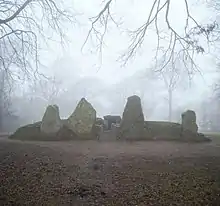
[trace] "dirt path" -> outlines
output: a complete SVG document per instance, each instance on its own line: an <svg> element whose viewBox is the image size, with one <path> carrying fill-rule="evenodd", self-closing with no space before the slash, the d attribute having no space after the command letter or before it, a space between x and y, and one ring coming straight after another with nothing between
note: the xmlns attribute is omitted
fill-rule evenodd
<svg viewBox="0 0 220 206"><path fill-rule="evenodd" d="M29 142L13 141L2 138L0 140L0 205L77 205L75 206L88 205L141 205L139 206L153 205L219 205L220 199L220 140L216 139L209 143L199 144L195 144L163 142L137 142L133 143L123 142L98 142L94 141L56 142Z"/></svg>

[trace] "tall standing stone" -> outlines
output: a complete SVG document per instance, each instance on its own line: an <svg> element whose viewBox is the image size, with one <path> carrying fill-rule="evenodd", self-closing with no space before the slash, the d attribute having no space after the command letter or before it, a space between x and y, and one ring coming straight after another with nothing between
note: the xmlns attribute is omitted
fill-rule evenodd
<svg viewBox="0 0 220 206"><path fill-rule="evenodd" d="M142 138L144 134L144 117L142 109L141 100L137 95L133 95L133 96L128 97L126 105L124 109L124 110L121 123L117 135L119 139L128 139L133 140L138 139L142 139Z"/></svg>
<svg viewBox="0 0 220 206"><path fill-rule="evenodd" d="M182 129L188 131L192 131L190 132L197 133L198 131L198 127L196 123L196 116L195 112L191 110L187 110L186 112L182 113Z"/></svg>
<svg viewBox="0 0 220 206"><path fill-rule="evenodd" d="M46 109L46 110L42 119L42 122L40 128L41 132L45 133L50 135L55 134L61 129L62 125L63 125L59 115L59 109L57 105L49 105Z"/></svg>
<svg viewBox="0 0 220 206"><path fill-rule="evenodd" d="M72 114L67 120L67 127L70 129L80 137L85 137L89 138L89 135L93 135L93 131L96 120L96 111L90 103L84 98L82 98L78 104L76 108Z"/></svg>

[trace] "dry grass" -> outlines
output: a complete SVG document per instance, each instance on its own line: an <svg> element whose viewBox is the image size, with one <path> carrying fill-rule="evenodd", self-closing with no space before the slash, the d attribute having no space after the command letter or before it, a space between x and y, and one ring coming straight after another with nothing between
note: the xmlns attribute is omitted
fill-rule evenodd
<svg viewBox="0 0 220 206"><path fill-rule="evenodd" d="M61 142L27 142L7 140L1 137L0 142L0 205L74 205L78 206L85 205L132 205L138 205L142 206L153 205L218 205L220 201L220 139L214 138L212 142L195 144L168 142L110 142L85 141Z"/></svg>

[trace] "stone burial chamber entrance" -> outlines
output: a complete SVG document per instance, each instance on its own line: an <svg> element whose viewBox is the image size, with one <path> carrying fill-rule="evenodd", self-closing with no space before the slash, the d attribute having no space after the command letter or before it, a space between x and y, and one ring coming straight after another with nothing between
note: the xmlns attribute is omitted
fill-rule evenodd
<svg viewBox="0 0 220 206"><path fill-rule="evenodd" d="M111 115L107 115L103 117L104 119L104 130L107 131L111 130L112 128L112 124L120 124L121 120L121 117L119 116L113 115L115 116Z"/></svg>

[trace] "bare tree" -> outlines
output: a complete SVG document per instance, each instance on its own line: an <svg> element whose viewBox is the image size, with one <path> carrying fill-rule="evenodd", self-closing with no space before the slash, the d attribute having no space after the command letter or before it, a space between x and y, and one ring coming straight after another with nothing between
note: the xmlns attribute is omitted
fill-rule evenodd
<svg viewBox="0 0 220 206"><path fill-rule="evenodd" d="M11 1L0 0L0 44L1 48L0 55L1 66L0 70L5 70L12 79L34 76L38 73L39 59L39 50L42 46L42 44L46 44L48 40L55 39L53 32L59 37L61 42L63 43L65 38L65 34L63 31L64 22L74 23L74 17L70 10L65 9L65 4L63 0L53 1L55 0L9 0Z"/></svg>
<svg viewBox="0 0 220 206"><path fill-rule="evenodd" d="M168 120L171 121L172 121L173 103L173 93L177 88L178 87L182 86L191 82L193 75L193 74L188 73L188 71L186 68L186 62L183 62L181 58L177 55L175 59L173 57L169 64L167 64L165 68L161 71L159 71L159 77L162 78L163 82L164 82L167 93L167 98L164 98L167 100L168 104ZM160 62L163 66L164 61L166 61L166 59L164 58L160 60Z"/></svg>
<svg viewBox="0 0 220 206"><path fill-rule="evenodd" d="M0 121L1 121L4 113L9 111L10 97L10 92L12 89L14 81L19 79L23 80L32 77L36 77L40 74L39 69L40 60L39 57L39 52L43 44L47 44L48 40L60 38L59 42L64 43L65 35L63 28L64 23L73 23L75 19L71 10L67 10L63 0L56 1L52 0L9 0L11 1L0 0L0 72L1 76L0 95Z"/></svg>
<svg viewBox="0 0 220 206"><path fill-rule="evenodd" d="M40 100L46 103L47 104L56 104L56 102L59 97L64 90L62 87L62 82L56 79L58 78L55 77L51 77L46 79L44 78L42 78L37 81L33 81L33 83L29 85L29 90L27 94L30 97L31 101L37 100L38 98L38 102Z"/></svg>
<svg viewBox="0 0 220 206"><path fill-rule="evenodd" d="M168 95L169 96L165 99L168 101L168 120L171 121L172 121L173 102L173 92L175 89L177 85L179 78L179 74L176 70L175 66L174 65L170 65L172 66L168 67L164 70L161 73Z"/></svg>
<svg viewBox="0 0 220 206"><path fill-rule="evenodd" d="M216 29L217 25L215 22L211 24L207 25L203 25L199 24L195 18L191 15L189 6L187 0L184 0L186 13L185 26L183 33L179 33L172 24L169 18L169 15L171 11L171 5L174 0L153 0L149 13L144 24L140 25L133 31L129 31L130 39L130 43L126 51L120 57L124 65L131 59L136 56L137 51L141 48L146 37L148 31L150 27L154 26L157 37L157 43L155 57L156 65L157 67L157 60L160 56L167 58L163 65L160 65L160 71L162 70L171 62L176 50L183 56L183 61L191 62L190 66L188 69L190 73L197 71L197 66L194 62L194 53L203 53L205 50L198 40L198 36L202 36L209 40L209 35ZM95 36L98 42L99 51L102 52L102 48L104 44L104 39L109 26L109 22L112 21L115 25L120 26L120 24L113 18L112 11L112 6L118 2L111 0L106 0L104 5L100 12L96 16L91 18L91 27L87 37L85 43L88 41L89 37ZM167 25L167 30L166 37L164 37L164 33L160 27L159 29L159 19L163 16L165 24ZM168 45L166 49L162 49L161 41L165 41L164 40L168 42Z"/></svg>

